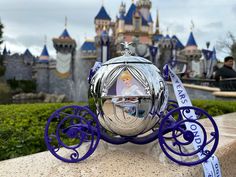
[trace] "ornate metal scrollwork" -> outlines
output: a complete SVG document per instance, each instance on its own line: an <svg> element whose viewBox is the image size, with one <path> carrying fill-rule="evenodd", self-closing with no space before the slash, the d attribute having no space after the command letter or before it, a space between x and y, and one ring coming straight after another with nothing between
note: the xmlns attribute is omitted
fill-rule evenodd
<svg viewBox="0 0 236 177"><path fill-rule="evenodd" d="M161 148L168 158L177 163L183 165L190 166L199 164L204 162L211 157L211 156L215 151L218 144L219 138L219 134L217 126L213 118L205 111L195 107L188 106L186 107L180 107L172 110L165 116L160 125L159 132L158 136ZM207 133L201 121L198 121L203 118L209 122L209 125L212 125L213 129L210 133ZM190 112L194 113L196 120L188 116ZM171 119L175 119L177 121L173 123L167 122ZM194 141L198 148L193 147ZM172 130L167 133L165 129ZM199 138L201 133L204 138Z"/></svg>
<svg viewBox="0 0 236 177"><path fill-rule="evenodd" d="M49 151L56 157L61 160L65 162L78 162L85 159L91 155L94 151L99 143L100 137L99 123L97 118L95 114L86 107L76 106L66 106L54 112L48 120L45 130L45 142ZM80 149L80 147L84 142L88 142L87 149Z"/></svg>

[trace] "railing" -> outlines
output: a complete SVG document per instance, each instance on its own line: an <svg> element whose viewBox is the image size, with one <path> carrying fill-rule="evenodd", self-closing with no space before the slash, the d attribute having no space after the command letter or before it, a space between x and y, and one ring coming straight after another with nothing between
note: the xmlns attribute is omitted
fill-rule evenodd
<svg viewBox="0 0 236 177"><path fill-rule="evenodd" d="M219 81L217 81L213 79L193 79L195 78L191 79L189 78L187 79L181 79L183 83L198 85L212 87L216 87L220 88L221 91L236 91L236 78L223 79Z"/></svg>
<svg viewBox="0 0 236 177"><path fill-rule="evenodd" d="M228 79L223 79L219 81L219 87L221 90L222 91L236 91L236 78L232 78Z"/></svg>

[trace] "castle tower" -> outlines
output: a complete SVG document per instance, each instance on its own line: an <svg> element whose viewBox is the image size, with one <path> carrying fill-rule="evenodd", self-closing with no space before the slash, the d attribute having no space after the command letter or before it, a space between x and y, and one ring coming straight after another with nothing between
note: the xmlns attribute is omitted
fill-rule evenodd
<svg viewBox="0 0 236 177"><path fill-rule="evenodd" d="M97 54L95 42L92 40L90 40L86 39L84 43L82 45L79 51L80 54L78 56L76 71L78 74L77 78L78 78L77 82L76 83L76 91L75 100L78 101L84 101L84 102L88 101L88 94L89 86L88 79L90 70L93 66L97 58Z"/></svg>
<svg viewBox="0 0 236 177"><path fill-rule="evenodd" d="M197 68L196 67L200 65L196 63L200 62L199 61L202 55L201 52L201 50L199 50L196 42L192 31L191 31L186 45L185 47L180 53L185 56L188 62L187 71L188 72L190 73L190 77L194 77L196 74L197 73L198 75L200 71L196 71L197 69ZM195 71L195 72L194 74L193 71ZM198 70L200 70L200 68L198 69Z"/></svg>
<svg viewBox="0 0 236 177"><path fill-rule="evenodd" d="M59 37L51 39L53 40L53 44L57 54L56 57L56 61L54 62L50 62L50 66L49 71L50 72L49 85L50 85L49 90L50 93L61 94L65 94L66 98L69 100L73 100L75 93L74 89L75 87L75 54L76 44L75 40L71 38L67 30L66 26L65 24L65 29Z"/></svg>
<svg viewBox="0 0 236 177"><path fill-rule="evenodd" d="M118 28L116 29L117 31L117 33L123 33L124 31L124 22L126 10L126 6L125 3L122 2L119 9L119 13L118 24Z"/></svg>
<svg viewBox="0 0 236 177"><path fill-rule="evenodd" d="M41 92L48 93L49 91L49 70L48 72L49 64L49 55L46 44L45 44L41 53L40 57L38 59L35 67L36 71L36 78L37 88L37 92Z"/></svg>
<svg viewBox="0 0 236 177"><path fill-rule="evenodd" d="M141 13L143 17L144 17L147 22L150 14L150 10L152 5L152 2L149 0L138 0L136 4L137 7Z"/></svg>
<svg viewBox="0 0 236 177"><path fill-rule="evenodd" d="M160 69L162 69L164 65L168 63L172 58L173 50L173 42L169 35L167 34L166 36L161 38L157 43L158 46L158 50L159 54L158 52L157 67Z"/></svg>
<svg viewBox="0 0 236 177"><path fill-rule="evenodd" d="M95 28L95 29L97 36L101 36L100 35L103 30L103 26L104 27L109 31L111 23L111 19L104 7L103 4L99 11L97 15L96 15L94 20Z"/></svg>
<svg viewBox="0 0 236 177"><path fill-rule="evenodd" d="M60 75L63 77L68 77L73 75L72 70L73 72L74 62L74 56L75 52L76 44L75 40L71 38L66 28L65 28L61 35L57 38L53 38L53 42L54 48L55 48L57 53L56 60L57 60L56 65L56 69L59 75Z"/></svg>
<svg viewBox="0 0 236 177"><path fill-rule="evenodd" d="M182 52L182 54L186 56L189 61L195 60L198 61L201 57L201 51L199 50L192 31L191 33L190 31L190 34L186 45Z"/></svg>

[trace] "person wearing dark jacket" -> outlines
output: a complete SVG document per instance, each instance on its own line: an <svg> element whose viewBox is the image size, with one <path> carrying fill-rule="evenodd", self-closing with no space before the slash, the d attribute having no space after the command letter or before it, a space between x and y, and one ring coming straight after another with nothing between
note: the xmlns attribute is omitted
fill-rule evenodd
<svg viewBox="0 0 236 177"><path fill-rule="evenodd" d="M217 70L215 77L216 80L224 79L229 78L236 78L236 72L233 68L233 66L234 58L231 56L227 56L226 58L225 56L224 63L223 67Z"/></svg>

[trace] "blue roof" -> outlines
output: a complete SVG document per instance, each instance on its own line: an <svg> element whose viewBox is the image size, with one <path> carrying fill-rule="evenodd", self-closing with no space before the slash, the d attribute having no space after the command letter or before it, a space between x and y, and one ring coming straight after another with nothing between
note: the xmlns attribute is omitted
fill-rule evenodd
<svg viewBox="0 0 236 177"><path fill-rule="evenodd" d="M141 14L142 13L139 13L142 18L142 25L147 26L148 26L148 22L146 20Z"/></svg>
<svg viewBox="0 0 236 177"><path fill-rule="evenodd" d="M45 44L44 47L39 58L39 62L48 62L49 58L49 53L48 52L47 47Z"/></svg>
<svg viewBox="0 0 236 177"><path fill-rule="evenodd" d="M149 13L148 20L149 23L153 23L153 19L152 18L151 13Z"/></svg>
<svg viewBox="0 0 236 177"><path fill-rule="evenodd" d="M109 16L104 7L105 6L102 6L95 18L96 19L109 20L111 20L110 16Z"/></svg>
<svg viewBox="0 0 236 177"><path fill-rule="evenodd" d="M191 31L189 38L188 37L188 41L186 45L187 46L197 46L197 44L194 37L192 32Z"/></svg>
<svg viewBox="0 0 236 177"><path fill-rule="evenodd" d="M4 46L3 55L7 55L8 53L6 47L6 45Z"/></svg>
<svg viewBox="0 0 236 177"><path fill-rule="evenodd" d="M60 34L60 38L71 38L66 28L65 28L61 35Z"/></svg>
<svg viewBox="0 0 236 177"><path fill-rule="evenodd" d="M174 35L173 34L172 39L175 39L177 41L176 46L177 49L183 49L184 47L184 46L181 42L177 37L178 36Z"/></svg>
<svg viewBox="0 0 236 177"><path fill-rule="evenodd" d="M158 41L162 39L163 37L163 35L161 34L157 34L159 35L154 35L153 38L154 41Z"/></svg>
<svg viewBox="0 0 236 177"><path fill-rule="evenodd" d="M30 49L26 49L23 55L33 57L32 53L28 50Z"/></svg>
<svg viewBox="0 0 236 177"><path fill-rule="evenodd" d="M135 13L136 9L136 7L134 3L132 3L125 17L125 24L133 24L133 14ZM139 11L139 15L141 16L142 21L142 25L147 26L148 26L148 23L145 19L141 14Z"/></svg>
<svg viewBox="0 0 236 177"><path fill-rule="evenodd" d="M80 50L86 51L89 50L96 50L95 43L96 42L90 41L85 41L81 47Z"/></svg>
<svg viewBox="0 0 236 177"><path fill-rule="evenodd" d="M125 17L124 13L120 13L119 19L122 20L126 19L125 18Z"/></svg>
<svg viewBox="0 0 236 177"><path fill-rule="evenodd" d="M125 17L125 24L132 24L132 19L134 11L135 13L136 7L134 3L132 3Z"/></svg>
<svg viewBox="0 0 236 177"><path fill-rule="evenodd" d="M213 49L212 60L217 60L216 51L215 47L213 47Z"/></svg>
<svg viewBox="0 0 236 177"><path fill-rule="evenodd" d="M165 37L165 39L171 39L169 35L167 34Z"/></svg>

